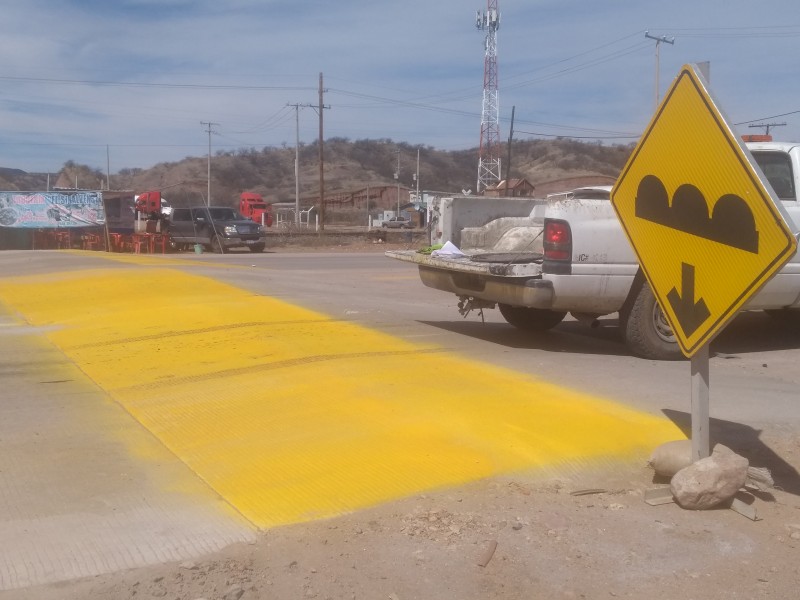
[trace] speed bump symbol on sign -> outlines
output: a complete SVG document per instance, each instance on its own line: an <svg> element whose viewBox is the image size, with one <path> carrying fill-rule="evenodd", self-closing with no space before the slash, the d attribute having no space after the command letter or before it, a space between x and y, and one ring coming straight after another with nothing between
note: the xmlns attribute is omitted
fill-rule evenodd
<svg viewBox="0 0 800 600"><path fill-rule="evenodd" d="M720 331L755 292L763 286L796 251L797 243L785 220L780 202L774 198L747 150L726 122L710 93L706 82L694 65L686 65L682 69L644 133L612 191L612 203L649 284L674 332L683 353L689 358Z"/></svg>
<svg viewBox="0 0 800 600"><path fill-rule="evenodd" d="M655 175L646 175L639 184L635 208L636 216L675 229L758 254L758 234L752 212L743 199L735 194L726 194L714 203L713 212L709 218L707 201L700 190L692 184L683 184L676 190L671 203L663 183Z"/></svg>

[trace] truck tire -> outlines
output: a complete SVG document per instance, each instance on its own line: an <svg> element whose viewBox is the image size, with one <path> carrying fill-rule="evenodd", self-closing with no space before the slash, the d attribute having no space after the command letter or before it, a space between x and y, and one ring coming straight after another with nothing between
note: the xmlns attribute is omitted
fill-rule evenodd
<svg viewBox="0 0 800 600"><path fill-rule="evenodd" d="M527 331L543 331L551 329L560 323L566 315L566 312L555 311L525 307L518 307L500 303L498 306L501 314L508 323L519 329Z"/></svg>
<svg viewBox="0 0 800 600"><path fill-rule="evenodd" d="M657 360L680 360L683 355L663 312L660 307L648 284L644 281L629 309L620 314L620 324L625 342L633 354L642 358Z"/></svg>
<svg viewBox="0 0 800 600"><path fill-rule="evenodd" d="M225 253L225 249L218 236L214 236L211 240L211 248L214 253L218 253L222 254Z"/></svg>
<svg viewBox="0 0 800 600"><path fill-rule="evenodd" d="M264 251L265 247L265 244L254 244L256 245L248 246L250 252L256 253L260 253Z"/></svg>

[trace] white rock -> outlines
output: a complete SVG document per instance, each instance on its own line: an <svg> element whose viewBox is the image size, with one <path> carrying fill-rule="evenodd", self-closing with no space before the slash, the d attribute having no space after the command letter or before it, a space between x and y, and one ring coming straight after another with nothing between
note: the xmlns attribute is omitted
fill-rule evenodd
<svg viewBox="0 0 800 600"><path fill-rule="evenodd" d="M680 470L692 464L692 445L691 440L677 440L664 443L657 447L651 455L647 465L653 468L657 475L665 477L672 477Z"/></svg>
<svg viewBox="0 0 800 600"><path fill-rule="evenodd" d="M681 507L692 510L702 510L712 508L733 497L745 484L749 462L726 447L719 444L714 449L711 456L700 460L680 470L673 476L670 486L674 499Z"/></svg>

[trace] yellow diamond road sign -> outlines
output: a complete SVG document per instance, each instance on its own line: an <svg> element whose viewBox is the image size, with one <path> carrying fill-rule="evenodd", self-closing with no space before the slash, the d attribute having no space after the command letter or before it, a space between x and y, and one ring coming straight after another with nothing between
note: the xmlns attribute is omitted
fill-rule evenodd
<svg viewBox="0 0 800 600"><path fill-rule="evenodd" d="M797 242L785 221L779 201L772 196L771 188L763 181L748 151L726 123L710 93L704 78L694 65L685 64L644 133L612 191L612 203L648 281L674 332L684 355L690 357L717 334L755 292L789 260L796 250Z"/></svg>

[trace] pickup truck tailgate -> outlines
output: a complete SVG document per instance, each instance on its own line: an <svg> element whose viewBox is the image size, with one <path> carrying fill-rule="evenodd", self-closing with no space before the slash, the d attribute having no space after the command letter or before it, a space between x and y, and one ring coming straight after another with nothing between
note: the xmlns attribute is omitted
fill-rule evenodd
<svg viewBox="0 0 800 600"><path fill-rule="evenodd" d="M428 287L453 293L457 295L513 305L547 308L552 304L552 283L541 278L542 272L541 255L533 253L485 253L461 256L440 255L434 256L413 251L386 251L385 256L418 265L421 282Z"/></svg>
<svg viewBox="0 0 800 600"><path fill-rule="evenodd" d="M385 255L391 258L431 268L445 269L449 271L478 274L489 276L518 277L537 277L541 275L541 255L532 254L496 253L482 253L473 255L457 256L450 256L444 255L434 256L413 251L386 251Z"/></svg>

